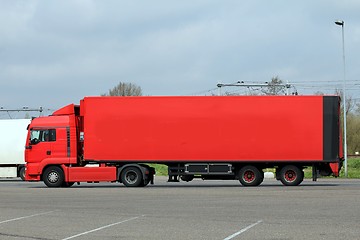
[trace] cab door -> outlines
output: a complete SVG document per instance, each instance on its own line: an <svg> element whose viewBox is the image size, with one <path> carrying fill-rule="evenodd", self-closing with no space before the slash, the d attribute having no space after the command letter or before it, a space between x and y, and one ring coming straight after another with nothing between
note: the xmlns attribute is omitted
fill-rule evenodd
<svg viewBox="0 0 360 240"><path fill-rule="evenodd" d="M56 141L56 130L54 129L47 129L41 128L37 129L35 128L30 130L29 139L29 144L26 148L26 161L29 162L40 162L45 159L51 157L52 151L52 142Z"/></svg>

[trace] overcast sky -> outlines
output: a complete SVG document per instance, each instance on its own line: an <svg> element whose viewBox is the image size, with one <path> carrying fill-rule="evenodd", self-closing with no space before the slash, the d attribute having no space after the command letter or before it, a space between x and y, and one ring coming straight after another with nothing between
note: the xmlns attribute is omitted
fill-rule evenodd
<svg viewBox="0 0 360 240"><path fill-rule="evenodd" d="M295 86L300 94L309 94L319 91L333 94L335 87L342 87L343 72L341 27L334 24L335 19L345 20L346 78L348 82L347 94L360 99L360 62L359 58L360 42L360 0L320 1L312 0L290 1L282 0L274 1L208 0L170 1L166 0L138 1L84 1L34 1L0 0L0 107L15 108L25 106L55 109L71 103L77 104L85 96L101 95L122 81L134 83L142 87L144 95L181 95L204 94L215 88L217 83L232 83L239 80L248 83L263 83L275 76ZM242 91L238 88L228 91Z"/></svg>

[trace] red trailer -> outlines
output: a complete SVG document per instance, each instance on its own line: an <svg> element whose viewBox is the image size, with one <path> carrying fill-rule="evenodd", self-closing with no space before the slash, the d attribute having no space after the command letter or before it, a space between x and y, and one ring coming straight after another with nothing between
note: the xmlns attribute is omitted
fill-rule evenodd
<svg viewBox="0 0 360 240"><path fill-rule="evenodd" d="M312 167L314 181L318 174L338 176L343 161L339 123L339 96L228 96L192 97L86 97L77 105L72 104L56 111L51 116L34 118L28 128L28 135L25 153L26 163L26 181L44 181L48 187L70 186L75 182L119 181L130 187L135 186L145 186L153 180L154 170L148 163L158 163L168 165L169 181L185 180L189 181L196 177L207 179L237 179L245 186L257 186L263 181L265 168L276 168L276 178L286 185L299 185L304 178L303 168Z"/></svg>

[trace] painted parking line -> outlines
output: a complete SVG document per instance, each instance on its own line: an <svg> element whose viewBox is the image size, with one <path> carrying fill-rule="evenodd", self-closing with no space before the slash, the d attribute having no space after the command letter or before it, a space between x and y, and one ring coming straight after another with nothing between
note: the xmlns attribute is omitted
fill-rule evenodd
<svg viewBox="0 0 360 240"><path fill-rule="evenodd" d="M255 223L250 225L245 228L244 228L237 232L225 238L224 240L228 240L232 239L237 236L245 232L255 226L262 222L262 220L260 220Z"/></svg>
<svg viewBox="0 0 360 240"><path fill-rule="evenodd" d="M0 224L6 223L9 222L16 221L28 218L34 217L36 216L48 214L54 212L58 210L53 210L55 211L50 211L36 214L25 216L16 218L3 221L0 222Z"/></svg>
<svg viewBox="0 0 360 240"><path fill-rule="evenodd" d="M75 238L81 236L94 232L107 228L117 225L134 220L144 216L143 214L142 216L134 217L129 219L114 223L104 226L91 230L81 233L74 235L63 239L61 240L66 240Z"/></svg>

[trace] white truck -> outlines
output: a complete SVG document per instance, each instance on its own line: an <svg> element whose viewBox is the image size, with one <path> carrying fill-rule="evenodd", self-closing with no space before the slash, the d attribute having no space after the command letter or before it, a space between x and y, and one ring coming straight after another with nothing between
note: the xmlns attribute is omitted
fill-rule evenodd
<svg viewBox="0 0 360 240"><path fill-rule="evenodd" d="M12 178L19 177L24 180L25 176L25 171L24 150L27 134L27 127L31 120L29 119L8 119L4 120L0 120L0 132L1 136L0 141L0 178Z"/></svg>

